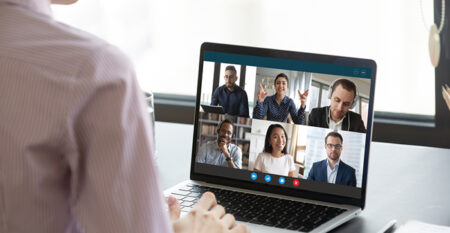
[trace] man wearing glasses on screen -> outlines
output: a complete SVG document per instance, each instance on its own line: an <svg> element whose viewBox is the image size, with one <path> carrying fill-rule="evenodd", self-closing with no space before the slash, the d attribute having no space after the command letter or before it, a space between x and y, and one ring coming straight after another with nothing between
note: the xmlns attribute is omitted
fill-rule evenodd
<svg viewBox="0 0 450 233"><path fill-rule="evenodd" d="M325 137L325 147L327 155L327 159L314 163L310 171L307 179L312 180L331 183L336 184L346 185L356 187L356 182L355 169L343 162L340 158L343 147L342 145L343 141L342 137L339 133L332 131Z"/></svg>
<svg viewBox="0 0 450 233"><path fill-rule="evenodd" d="M225 118L220 124L217 131L218 135L217 140L208 142L204 145L200 147L199 151L196 157L196 162L201 163L205 163L219 166L242 169L242 153L241 149L237 146L231 143L233 132L233 125L231 121Z"/></svg>
<svg viewBox="0 0 450 233"><path fill-rule="evenodd" d="M211 102L211 105L219 105L223 107L225 113L238 116L245 117L249 117L249 112L247 92L234 83L238 80L237 72L234 66L230 65L225 68L225 73L224 78L225 80L225 84L219 87L214 91Z"/></svg>

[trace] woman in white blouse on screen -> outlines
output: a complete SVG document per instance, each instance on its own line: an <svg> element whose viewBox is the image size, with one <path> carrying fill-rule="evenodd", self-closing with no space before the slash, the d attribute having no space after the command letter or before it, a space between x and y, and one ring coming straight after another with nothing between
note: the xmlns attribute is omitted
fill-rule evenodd
<svg viewBox="0 0 450 233"><path fill-rule="evenodd" d="M287 134L284 128L279 124L273 124L268 127L265 139L265 143L263 152L258 155L255 164L254 171L286 176L294 177L295 173L295 168L293 159L291 155L287 154L286 143L287 145Z"/></svg>

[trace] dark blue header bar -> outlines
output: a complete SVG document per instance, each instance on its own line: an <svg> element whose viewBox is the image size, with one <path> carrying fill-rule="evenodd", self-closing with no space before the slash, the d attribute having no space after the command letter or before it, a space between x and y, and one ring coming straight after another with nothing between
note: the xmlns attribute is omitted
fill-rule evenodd
<svg viewBox="0 0 450 233"><path fill-rule="evenodd" d="M226 63L238 64L250 66L262 67L279 69L292 70L307 72L327 74L371 79L372 70L370 68L350 66L332 64L312 62L284 59L265 57L236 54L208 51L204 51L204 60L206 61Z"/></svg>

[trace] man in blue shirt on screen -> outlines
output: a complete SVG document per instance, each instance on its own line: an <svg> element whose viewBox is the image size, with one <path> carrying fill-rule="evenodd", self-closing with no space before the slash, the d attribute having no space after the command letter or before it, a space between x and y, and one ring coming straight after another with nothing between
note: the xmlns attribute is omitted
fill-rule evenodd
<svg viewBox="0 0 450 233"><path fill-rule="evenodd" d="M242 152L240 148L234 144L231 143L234 130L232 129L234 128L233 124L230 120L226 119L219 124L217 131L217 140L207 142L199 148L198 153L196 157L196 162L203 163L220 166L234 168L242 169Z"/></svg>
<svg viewBox="0 0 450 233"><path fill-rule="evenodd" d="M223 107L225 113L232 115L240 116L245 117L249 117L248 97L245 91L234 83L238 80L237 72L234 66L230 65L225 68L225 74L224 78L225 80L225 84L219 87L214 91L211 102L211 105L219 105Z"/></svg>

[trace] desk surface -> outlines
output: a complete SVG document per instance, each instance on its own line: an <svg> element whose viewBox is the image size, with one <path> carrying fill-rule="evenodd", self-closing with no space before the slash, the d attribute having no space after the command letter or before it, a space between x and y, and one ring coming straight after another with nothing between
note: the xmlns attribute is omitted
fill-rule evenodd
<svg viewBox="0 0 450 233"><path fill-rule="evenodd" d="M434 148L393 144L375 142L371 145L366 206L361 215L340 226L332 232L376 232L392 219L397 219L399 225L411 219L415 219L434 224L450 226L450 150ZM189 178L190 160L192 145L193 125L156 122L156 151L161 183L163 190Z"/></svg>

